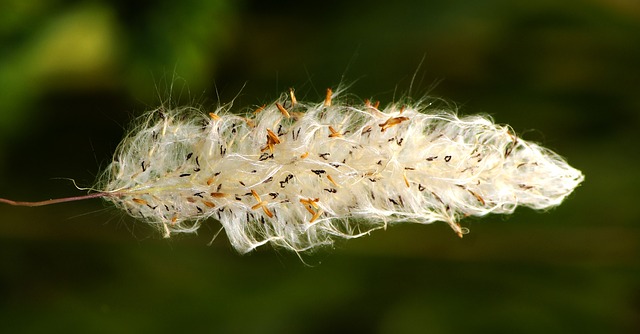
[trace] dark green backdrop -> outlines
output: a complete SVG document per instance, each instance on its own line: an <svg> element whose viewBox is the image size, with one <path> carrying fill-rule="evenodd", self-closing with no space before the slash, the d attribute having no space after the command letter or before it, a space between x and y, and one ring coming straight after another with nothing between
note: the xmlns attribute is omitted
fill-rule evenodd
<svg viewBox="0 0 640 334"><path fill-rule="evenodd" d="M401 225L303 257L307 267L295 255L265 247L245 257L235 253L223 235L207 246L220 225L208 221L198 235L167 240L97 200L37 208L0 207L0 333L161 333L200 332L299 333L360 332L391 333L640 333L639 139L640 99L640 5L634 1L587 0L518 2L502 0L322 2L282 1L123 1L6 0L0 8L0 196L28 201L81 194L66 178L73 178L81 186L90 186L106 164L132 118L163 101L200 104L208 108L234 99L238 111L272 100L293 86L299 99L320 101L325 88L351 82L351 93L387 103L409 91L416 99L427 93L455 103L463 114L482 112L492 115L498 123L509 123L526 139L540 142L563 155L586 175L586 181L561 207L543 213L521 208L511 217L491 216L462 222L472 232L461 240L444 223L423 226Z"/></svg>

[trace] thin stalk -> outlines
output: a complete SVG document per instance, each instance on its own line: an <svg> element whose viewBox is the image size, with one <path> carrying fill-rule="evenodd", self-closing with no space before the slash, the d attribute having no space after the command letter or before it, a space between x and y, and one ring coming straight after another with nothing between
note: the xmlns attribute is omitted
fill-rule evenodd
<svg viewBox="0 0 640 334"><path fill-rule="evenodd" d="M36 207L67 202L84 200L88 199L99 198L107 196L112 196L112 193L104 192L95 193L79 196L67 197L63 198L51 199L48 200L31 202L27 201L17 201L1 198L0 199L0 203L4 203L16 206Z"/></svg>

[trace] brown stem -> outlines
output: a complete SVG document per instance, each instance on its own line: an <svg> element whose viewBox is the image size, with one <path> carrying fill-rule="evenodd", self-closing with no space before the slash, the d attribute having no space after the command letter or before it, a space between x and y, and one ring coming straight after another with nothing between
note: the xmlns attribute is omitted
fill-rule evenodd
<svg viewBox="0 0 640 334"><path fill-rule="evenodd" d="M86 195L69 197L39 201L34 202L22 201L15 201L7 199L0 198L0 203L4 203L9 204L15 206L21 206L34 207L60 203L90 199L103 197L113 195L113 194L106 192L100 192L96 193L88 194Z"/></svg>

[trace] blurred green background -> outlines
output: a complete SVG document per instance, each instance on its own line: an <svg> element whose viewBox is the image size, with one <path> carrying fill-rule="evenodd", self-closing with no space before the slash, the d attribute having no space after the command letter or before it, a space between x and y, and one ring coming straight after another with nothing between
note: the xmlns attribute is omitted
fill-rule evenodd
<svg viewBox="0 0 640 334"><path fill-rule="evenodd" d="M303 257L308 267L294 255L266 247L243 257L235 253L223 235L207 246L219 226L216 221L205 223L199 235L163 240L157 234L97 200L37 208L0 207L0 333L154 333L197 332L296 333L358 332L387 333L640 333L640 232L638 225L640 142L640 2L633 0L508 1L504 0L321 2L281 1L139 1L3 0L0 9L0 196L16 199L35 200L82 194L66 178L74 178L80 186L90 186L107 163L132 118L164 101L200 104L208 108L235 99L237 111L272 100L292 86L300 100L322 100L324 88L352 82L351 93L386 103L411 90L413 98L427 93L454 102L464 113L490 113L498 123L510 123L523 137L553 148L586 174L586 182L560 207L544 214L521 208L512 216L492 216L462 221L472 232L461 240L443 223L425 226L401 225Z"/></svg>

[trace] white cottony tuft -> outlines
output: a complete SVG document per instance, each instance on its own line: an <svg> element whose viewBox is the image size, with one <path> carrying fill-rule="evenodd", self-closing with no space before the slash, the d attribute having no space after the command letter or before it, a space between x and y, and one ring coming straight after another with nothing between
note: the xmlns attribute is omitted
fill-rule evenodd
<svg viewBox="0 0 640 334"><path fill-rule="evenodd" d="M155 225L168 237L173 233L195 232L202 222L210 218L219 219L234 247L242 254L268 242L297 252L332 243L335 238L355 238L396 222L430 223L436 221L446 221L459 236L467 232L456 222L465 216L482 216L489 213L511 213L519 205L541 210L560 204L584 179L583 174L570 166L560 156L538 145L518 138L509 127L495 124L487 117L475 116L458 117L450 110L430 110L426 104L392 104L383 109L366 101L358 106L336 96L330 89L324 102L310 104L298 102L291 91L276 102L243 116L231 114L223 106L211 114L193 108L159 109L149 112L141 123L121 144L102 181L105 198L135 217Z"/></svg>

